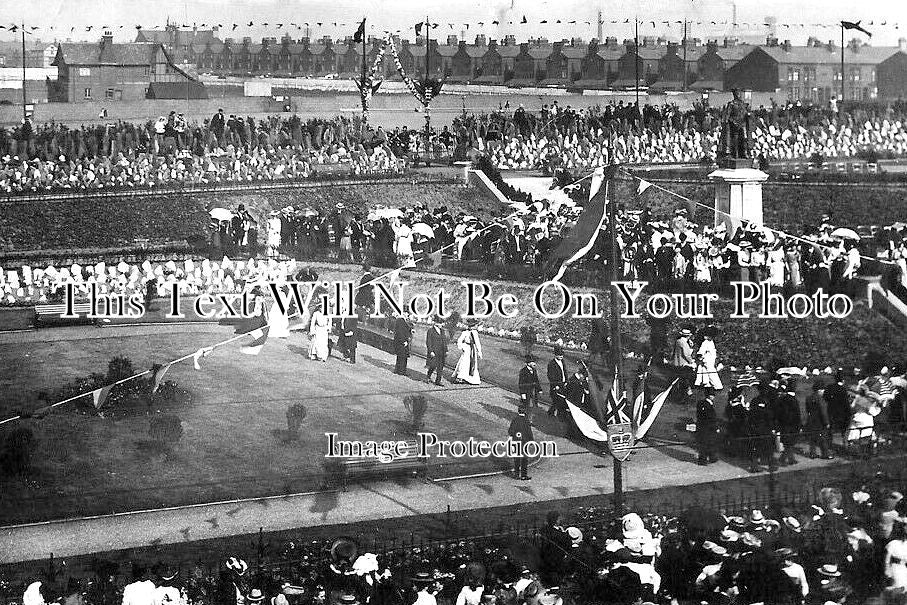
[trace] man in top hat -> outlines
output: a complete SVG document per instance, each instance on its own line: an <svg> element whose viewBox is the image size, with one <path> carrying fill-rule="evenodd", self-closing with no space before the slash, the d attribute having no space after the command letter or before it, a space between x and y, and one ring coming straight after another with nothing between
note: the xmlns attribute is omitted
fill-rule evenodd
<svg viewBox="0 0 907 605"><path fill-rule="evenodd" d="M712 390L708 389L704 397L697 405L696 424L696 438L698 453L697 465L705 465L717 462L717 454L719 442L719 427L718 418L714 403L715 396Z"/></svg>
<svg viewBox="0 0 907 605"><path fill-rule="evenodd" d="M443 319L439 316L435 316L432 327L427 330L426 335L426 348L427 352L426 365L427 370L426 377L430 381L433 373L436 374L435 379L435 384L439 386L442 384L442 377L446 361L446 357L448 350L448 335L443 326Z"/></svg>
<svg viewBox="0 0 907 605"><path fill-rule="evenodd" d="M587 371L586 367L581 365L576 370L570 377L567 382L566 389L566 400L581 409L588 411L591 402Z"/></svg>
<svg viewBox="0 0 907 605"><path fill-rule="evenodd" d="M774 414L780 435L780 439L784 450L780 457L780 463L789 465L798 464L794 456L794 452L802 426L800 408L800 404L794 392L793 379L787 378L779 383L779 393L776 399Z"/></svg>
<svg viewBox="0 0 907 605"><path fill-rule="evenodd" d="M536 357L530 353L525 356L525 365L520 369L518 377L518 390L520 398L520 407L524 406L530 409L538 405L538 396L541 391L541 386L536 365Z"/></svg>
<svg viewBox="0 0 907 605"><path fill-rule="evenodd" d="M358 343L358 316L344 317L340 319L339 326L339 333L337 346L347 361L352 364L356 364L356 351Z"/></svg>
<svg viewBox="0 0 907 605"><path fill-rule="evenodd" d="M565 361L563 348L559 345L554 345L554 357L549 363L547 367L547 377L549 384L549 395L551 399L551 405L548 411L549 416L557 415L562 418L566 417L567 413L566 398L566 387L568 374Z"/></svg>
<svg viewBox="0 0 907 605"><path fill-rule="evenodd" d="M524 448L527 443L533 441L533 434L526 407L521 404L518 410L518 414L511 422L508 433L513 443L518 444L520 451L520 455L513 457L513 476L522 480L529 480L528 471L528 458L525 454Z"/></svg>
<svg viewBox="0 0 907 605"><path fill-rule="evenodd" d="M394 346L396 358L394 373L400 375L406 375L407 367L414 327L405 312L398 315L395 321L394 328Z"/></svg>

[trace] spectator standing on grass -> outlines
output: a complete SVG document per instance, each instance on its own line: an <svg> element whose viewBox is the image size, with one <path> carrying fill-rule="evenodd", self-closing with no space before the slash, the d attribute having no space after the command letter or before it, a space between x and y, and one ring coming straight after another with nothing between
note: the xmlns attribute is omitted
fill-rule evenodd
<svg viewBox="0 0 907 605"><path fill-rule="evenodd" d="M826 459L833 459L834 457L831 453L831 423L828 410L828 404L824 397L825 389L821 380L817 379L812 383L812 391L806 401L806 411L807 415L806 430L809 441L809 458L815 458L817 449L821 458Z"/></svg>

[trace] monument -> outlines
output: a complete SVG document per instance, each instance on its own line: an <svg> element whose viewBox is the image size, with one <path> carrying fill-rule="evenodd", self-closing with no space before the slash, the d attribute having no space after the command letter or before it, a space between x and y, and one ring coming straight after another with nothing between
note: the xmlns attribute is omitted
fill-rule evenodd
<svg viewBox="0 0 907 605"><path fill-rule="evenodd" d="M755 168L750 147L752 116L746 103L740 99L739 90L733 89L733 100L728 102L722 113L722 125L717 153L717 160L719 169L709 174L709 178L716 182L715 203L715 227L724 222L730 235L744 221L763 225L762 183L768 178L767 174Z"/></svg>

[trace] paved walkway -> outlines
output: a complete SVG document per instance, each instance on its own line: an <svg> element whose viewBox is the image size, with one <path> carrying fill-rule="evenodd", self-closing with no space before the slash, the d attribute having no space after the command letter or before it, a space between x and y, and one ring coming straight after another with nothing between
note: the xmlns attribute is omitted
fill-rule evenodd
<svg viewBox="0 0 907 605"><path fill-rule="evenodd" d="M0 563L42 559L52 553L58 557L254 533L260 528L269 531L423 514L457 511L575 497L605 495L612 492L612 461L579 448L564 438L559 424L542 415L536 425L536 439L551 439L558 445L560 457L543 460L531 469L532 481L521 483L499 473L434 481L378 481L354 485L346 492L309 493L131 513L0 528ZM626 491L686 485L751 476L738 466L724 462L707 467L695 466L693 452L685 446L640 448L624 466L624 484ZM489 422L503 423L504 407L477 406L472 397L458 400L459 394L449 400L470 406L470 411L486 416ZM512 393L498 387L480 390L482 399L492 402L517 401ZM363 346L363 353L389 366L392 361L391 355ZM395 376L401 381L417 379L422 370L420 360L413 360L410 379ZM144 332L162 326L137 328L113 327L103 330ZM812 468L826 463L805 459L796 470ZM41 338L40 332L16 335L21 339ZM84 337L98 336L97 331L81 329ZM54 331L54 338L77 335ZM508 346L505 340L496 346Z"/></svg>

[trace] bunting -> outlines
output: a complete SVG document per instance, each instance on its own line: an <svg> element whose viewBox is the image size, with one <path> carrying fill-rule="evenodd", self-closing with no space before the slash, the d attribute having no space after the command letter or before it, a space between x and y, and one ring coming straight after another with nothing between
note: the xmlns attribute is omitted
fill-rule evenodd
<svg viewBox="0 0 907 605"><path fill-rule="evenodd" d="M241 348L241 353L252 355L258 355L266 342L269 330L269 326L263 326L248 333L253 339L252 343Z"/></svg>
<svg viewBox="0 0 907 605"><path fill-rule="evenodd" d="M639 183L637 190L637 196L641 195L648 189L652 186L652 183L640 178Z"/></svg>
<svg viewBox="0 0 907 605"><path fill-rule="evenodd" d="M651 427L668 398L675 385L679 382L676 378L664 391L660 393L650 402L643 401L642 409L638 415L640 421L635 430L635 439L638 440L642 439Z"/></svg>
<svg viewBox="0 0 907 605"><path fill-rule="evenodd" d="M91 395L93 400L94 407L99 410L105 404L113 385L109 385L92 391Z"/></svg>
<svg viewBox="0 0 907 605"><path fill-rule="evenodd" d="M171 366L171 362L163 365L155 363L151 370L152 376L152 385L151 394L156 393L162 382L164 376Z"/></svg>
<svg viewBox="0 0 907 605"><path fill-rule="evenodd" d="M196 351L192 356L194 369L197 370L201 370L200 364L199 362L202 357L206 357L213 353L213 347L203 347Z"/></svg>

